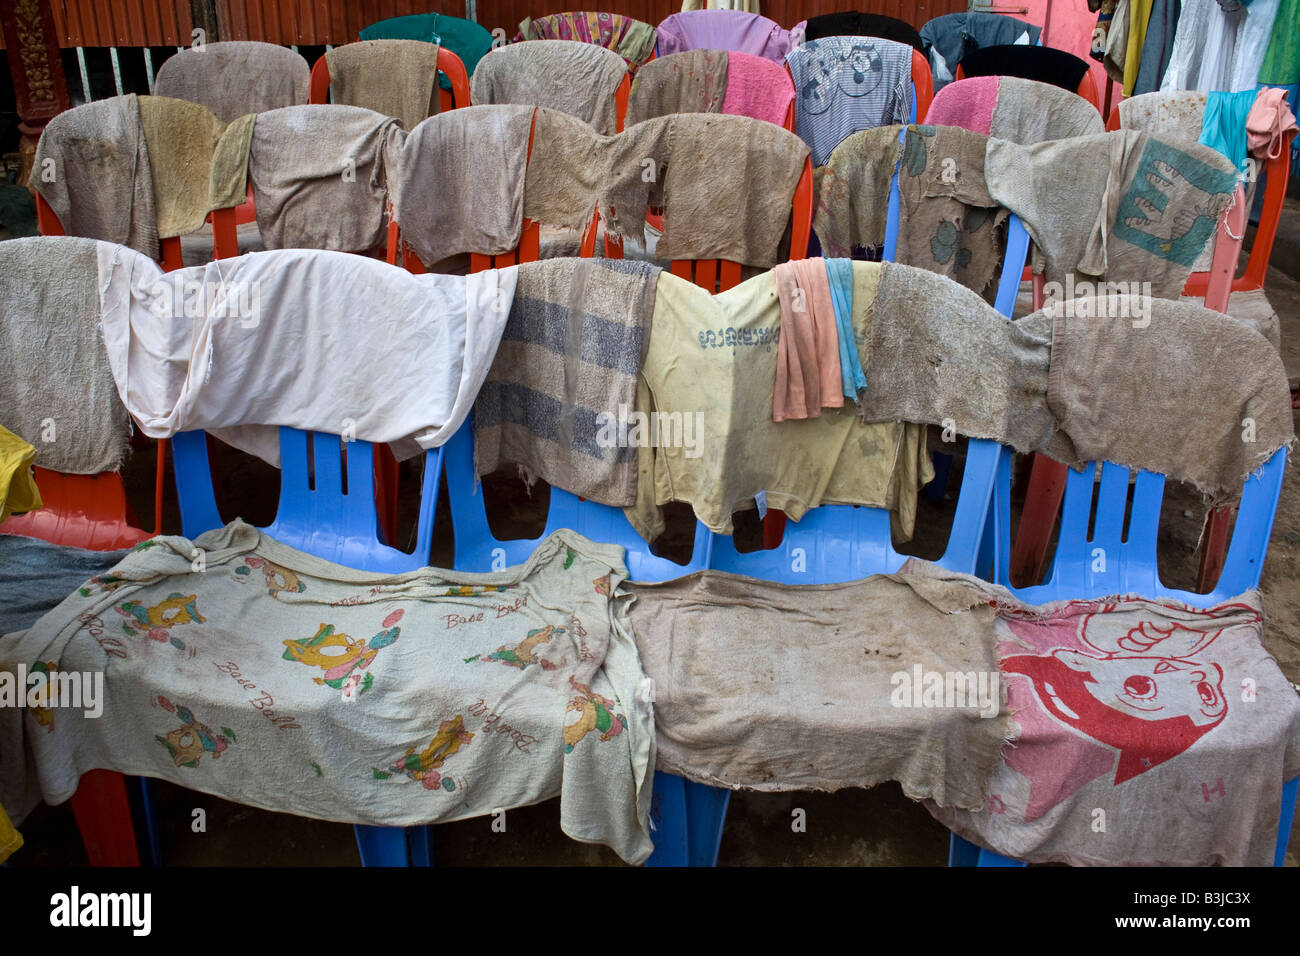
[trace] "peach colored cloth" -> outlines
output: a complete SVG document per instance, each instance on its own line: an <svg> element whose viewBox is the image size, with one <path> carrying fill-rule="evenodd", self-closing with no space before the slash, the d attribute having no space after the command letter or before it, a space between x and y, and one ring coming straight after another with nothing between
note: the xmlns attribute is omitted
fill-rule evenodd
<svg viewBox="0 0 1300 956"><path fill-rule="evenodd" d="M820 257L779 264L774 269L781 308L781 324L773 399L773 420L818 418L821 408L843 408L838 333L825 263Z"/></svg>
<svg viewBox="0 0 1300 956"><path fill-rule="evenodd" d="M1247 117L1247 142L1250 153L1260 159L1274 159L1281 154L1286 132L1297 128L1296 117L1288 107L1286 90L1277 88L1266 88L1259 91Z"/></svg>

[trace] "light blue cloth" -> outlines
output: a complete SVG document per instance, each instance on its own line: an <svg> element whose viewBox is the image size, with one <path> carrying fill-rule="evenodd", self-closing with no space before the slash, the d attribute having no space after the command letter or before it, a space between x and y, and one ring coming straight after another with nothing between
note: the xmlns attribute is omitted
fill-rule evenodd
<svg viewBox="0 0 1300 956"><path fill-rule="evenodd" d="M823 259L826 268L837 329L843 395L856 401L861 391L867 389L867 383L861 363L852 325L853 279L853 260L843 258Z"/></svg>
<svg viewBox="0 0 1300 956"><path fill-rule="evenodd" d="M1257 91L1253 89L1234 93L1217 91L1208 93L1199 143L1211 147L1229 159L1240 172L1245 173L1247 168L1247 146L1246 123L1248 114L1256 98Z"/></svg>

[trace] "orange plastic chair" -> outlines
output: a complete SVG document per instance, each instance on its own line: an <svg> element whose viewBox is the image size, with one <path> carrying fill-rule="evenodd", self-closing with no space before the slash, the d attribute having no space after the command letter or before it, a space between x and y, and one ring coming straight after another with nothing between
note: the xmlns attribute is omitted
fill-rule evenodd
<svg viewBox="0 0 1300 956"><path fill-rule="evenodd" d="M468 74L461 59L446 47L438 47L437 67L439 72L447 75L452 87L451 91L439 89L441 110L454 109L470 105L470 94ZM330 75L326 58L323 54L312 66L308 104L329 104Z"/></svg>
<svg viewBox="0 0 1300 956"><path fill-rule="evenodd" d="M1285 137L1282 150L1277 157L1266 160L1262 167L1266 177L1265 190L1258 227L1246 266L1241 276L1232 278L1230 292L1259 290L1263 288L1271 254L1280 221L1290 173L1291 146L1296 134L1293 130ZM1183 291L1183 295L1205 297L1209 308L1209 293L1210 273L1201 272L1190 275ZM1107 131L1122 129L1118 104L1112 110L1107 122Z"/></svg>

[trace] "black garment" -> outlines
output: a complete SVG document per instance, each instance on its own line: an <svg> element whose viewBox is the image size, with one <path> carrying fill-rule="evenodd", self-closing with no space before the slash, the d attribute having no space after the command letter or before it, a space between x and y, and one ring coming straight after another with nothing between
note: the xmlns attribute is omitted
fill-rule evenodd
<svg viewBox="0 0 1300 956"><path fill-rule="evenodd" d="M961 64L965 76L1012 76L1051 84L1075 93L1090 66L1086 61L1067 52L1048 47L1021 45L996 45L969 51L962 57Z"/></svg>
<svg viewBox="0 0 1300 956"><path fill-rule="evenodd" d="M902 20L886 16L849 11L816 16L808 19L804 38L809 41L831 36L868 36L886 39L912 46L916 50L924 52L923 42L917 29Z"/></svg>

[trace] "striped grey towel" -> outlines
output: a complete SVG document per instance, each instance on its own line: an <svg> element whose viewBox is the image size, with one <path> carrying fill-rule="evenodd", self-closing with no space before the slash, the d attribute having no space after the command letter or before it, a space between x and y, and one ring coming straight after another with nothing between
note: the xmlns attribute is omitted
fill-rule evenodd
<svg viewBox="0 0 1300 956"><path fill-rule="evenodd" d="M796 129L810 148L814 167L825 166L833 149L852 133L880 126L909 122L912 97L911 76L912 48L908 45L873 37L828 37L806 43L792 50L785 58L796 87Z"/></svg>
<svg viewBox="0 0 1300 956"><path fill-rule="evenodd" d="M603 439L619 435L618 420L631 414L635 406L637 381L645 355L660 268L641 261L563 258L519 265L515 296L495 359L474 407L476 474L487 474L507 463L515 463L528 483L540 477L556 487L606 505L625 508L636 502L638 448Z"/></svg>

